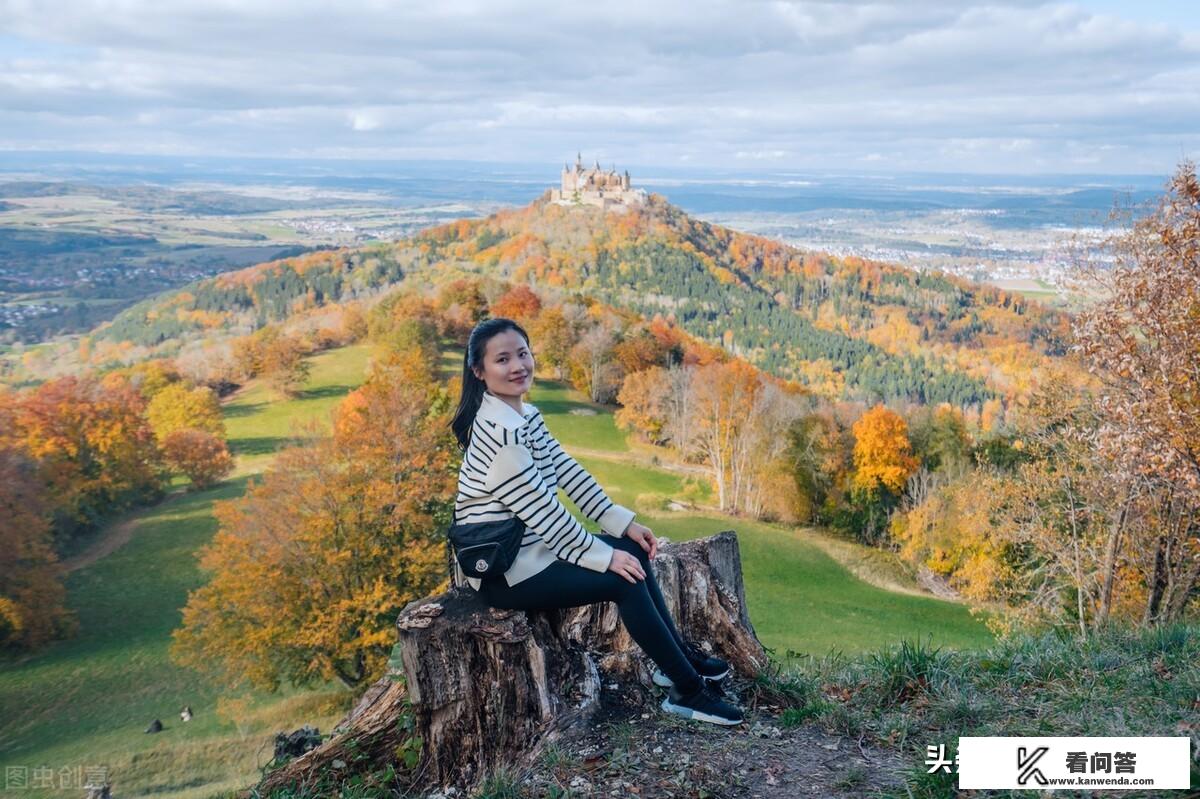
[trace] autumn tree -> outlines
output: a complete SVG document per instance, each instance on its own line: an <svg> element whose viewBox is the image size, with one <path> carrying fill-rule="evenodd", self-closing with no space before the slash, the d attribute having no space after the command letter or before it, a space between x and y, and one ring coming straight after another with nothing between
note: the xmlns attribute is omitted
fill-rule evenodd
<svg viewBox="0 0 1200 799"><path fill-rule="evenodd" d="M887 515L896 505L909 478L917 470L918 462L912 454L905 419L880 403L864 413L851 429L855 440L853 451L854 472L852 479L854 506L842 526L848 522L865 541L875 543L883 532Z"/></svg>
<svg viewBox="0 0 1200 799"><path fill-rule="evenodd" d="M1027 599L1038 594L1022 581L1019 541L1021 537L997 534L997 517L1010 503L1016 483L1014 478L991 468L976 472L962 472L943 480L924 470L912 479L904 502L889 521L889 531L903 559L929 569L975 608L989 608L1002 602L1017 611L1010 617L992 620L996 631L1008 630L1019 616L1029 617Z"/></svg>
<svg viewBox="0 0 1200 799"><path fill-rule="evenodd" d="M277 330L273 326L259 330L252 334L235 338L230 342L230 354L235 370L237 380L246 380L254 377L262 372L264 345L264 338L277 335Z"/></svg>
<svg viewBox="0 0 1200 799"><path fill-rule="evenodd" d="M565 380L569 373L571 351L575 338L573 326L564 314L561 306L552 306L544 309L526 328L533 340L531 344L534 348L537 365L540 370L553 370L558 380Z"/></svg>
<svg viewBox="0 0 1200 799"><path fill-rule="evenodd" d="M1121 474L1099 446L1101 426L1096 398L1067 386L1062 379L1050 379L1032 398L1021 425L1023 448L1028 454L1005 485L999 483L985 504L991 507L997 536L1021 554L1007 559L1020 564L1005 602L1029 622L1075 627L1082 636L1108 622L1116 595L1136 587L1117 577L1130 550L1129 540L1136 517L1140 488L1131 475Z"/></svg>
<svg viewBox="0 0 1200 799"><path fill-rule="evenodd" d="M696 403L696 394L694 377L696 366L677 365L667 369L663 385L662 407L664 412L663 433L666 439L684 461L692 461L700 457L700 449L697 445L697 432L692 419Z"/></svg>
<svg viewBox="0 0 1200 799"><path fill-rule="evenodd" d="M344 343L352 343L362 340L368 333L368 327L367 318L361 301L343 303L343 308L340 323L341 336Z"/></svg>
<svg viewBox="0 0 1200 799"><path fill-rule="evenodd" d="M909 435L914 453L921 465L930 470L960 473L971 465L972 444L962 411L945 403L933 408L926 406L918 408L909 416Z"/></svg>
<svg viewBox="0 0 1200 799"><path fill-rule="evenodd" d="M311 365L305 358L306 350L299 340L287 335L281 335L272 339L263 347L261 365L261 375L272 389L283 398L293 398L299 395L311 372Z"/></svg>
<svg viewBox="0 0 1200 799"><path fill-rule="evenodd" d="M53 640L72 634L77 628L77 620L68 607L61 566L54 550L46 498L38 477L36 464L17 448L0 443L0 651L11 652L34 650ZM0 410L0 421L5 421L5 413Z"/></svg>
<svg viewBox="0 0 1200 799"><path fill-rule="evenodd" d="M233 459L224 440L208 431L194 428L175 429L163 438L161 447L165 461L175 470L187 476L197 490L209 488L234 469Z"/></svg>
<svg viewBox="0 0 1200 799"><path fill-rule="evenodd" d="M855 440L853 455L855 470L853 480L856 486L867 491L885 490L898 494L904 487L907 480L916 469L917 463L911 452L911 446L907 432L907 425L904 418L880 403L863 414L853 426L852 430Z"/></svg>
<svg viewBox="0 0 1200 799"><path fill-rule="evenodd" d="M180 381L160 389L149 402L146 409L146 417L159 441L164 441L170 434L180 430L193 429L205 431L219 439L225 439L225 425L219 401L213 390L205 386L189 387Z"/></svg>
<svg viewBox="0 0 1200 799"><path fill-rule="evenodd" d="M656 313L647 325L647 329L667 355L663 366L671 366L684 363L684 354L687 343L687 337L679 327L674 324L674 316L663 318L661 314Z"/></svg>
<svg viewBox="0 0 1200 799"><path fill-rule="evenodd" d="M932 568L974 604L1004 611L989 622L998 630L1045 625L1074 631L1083 637L1115 621L1145 625L1178 619L1188 607L1172 582L1163 594L1172 600L1163 616L1150 613L1159 569L1171 568L1171 580L1188 577L1187 542L1181 538L1170 542L1171 559L1164 565L1158 549L1164 535L1181 535L1172 493L1155 475L1129 468L1125 455L1104 443L1111 423L1101 397L1079 389L1058 370L1051 372L1021 410L1011 445L994 438L980 452L979 467L917 496L918 478L909 481L909 501L892 520L891 529L904 557Z"/></svg>
<svg viewBox="0 0 1200 799"><path fill-rule="evenodd" d="M153 359L109 372L101 377L101 382L107 385L114 385L113 381L128 380L129 384L138 390L146 401L151 401L158 392L181 380L180 370L174 362L164 359Z"/></svg>
<svg viewBox="0 0 1200 799"><path fill-rule="evenodd" d="M747 453L744 429L748 426L748 418L761 390L761 384L756 369L742 361L737 360L724 364L712 364L696 369L692 374L694 403L691 418L695 431L695 445L710 468L717 493L719 509L725 511L733 509L746 480Z"/></svg>
<svg viewBox="0 0 1200 799"><path fill-rule="evenodd" d="M224 339L216 341L207 339L199 339L185 343L174 361L183 378L194 384L210 386L220 395L232 389L245 377L233 354L233 340Z"/></svg>
<svg viewBox="0 0 1200 799"><path fill-rule="evenodd" d="M813 522L829 521L849 488L852 465L853 441L849 427L841 422L831 407L823 404L812 406L792 420L785 435L787 446L784 456L791 468L790 475L796 487L798 505L796 509L797 516L804 521Z"/></svg>
<svg viewBox="0 0 1200 799"><path fill-rule="evenodd" d="M655 366L664 366L669 364L673 352L645 328L636 332L630 333L614 346L613 355L625 374L629 374L645 370Z"/></svg>
<svg viewBox="0 0 1200 799"><path fill-rule="evenodd" d="M787 479L788 469L785 454L788 444L786 432L792 421L800 415L798 386L770 379L758 373L759 385L740 425L735 430L732 453L732 486L733 506L753 518L794 519L795 496L791 489L795 486Z"/></svg>
<svg viewBox="0 0 1200 799"><path fill-rule="evenodd" d="M415 291L405 290L389 296L372 308L368 316L369 337L381 353L400 352L416 352L420 358L430 363L436 363L440 355L440 338L438 314L434 305Z"/></svg>
<svg viewBox="0 0 1200 799"><path fill-rule="evenodd" d="M347 397L337 410L331 435L315 438L310 445L283 450L260 482L250 484L243 498L219 503L213 509L221 528L202 554L202 567L211 575L209 583L189 595L182 628L175 632L171 655L180 663L208 671L216 664L227 680L275 690L284 680L300 685L333 678L348 686L360 686L381 675L395 638L394 620L406 603L447 586L444 529L452 514L457 475L454 460L457 448L448 432L452 401L444 388L430 378L431 367L414 351L396 353L376 363L366 383Z"/></svg>
<svg viewBox="0 0 1200 799"><path fill-rule="evenodd" d="M584 332L572 348L569 357L569 373L574 387L588 396L594 402L607 403L616 395L623 377L619 366L613 357L613 348L617 341L617 331L607 322L600 322Z"/></svg>
<svg viewBox="0 0 1200 799"><path fill-rule="evenodd" d="M36 463L39 480L47 488L47 500L56 537L67 539L93 529L100 521L114 512L161 497L164 474L154 435L144 415L145 403L140 393L124 379L107 386L91 375L66 377L44 383L12 400L11 425L0 438L14 443Z"/></svg>
<svg viewBox="0 0 1200 799"><path fill-rule="evenodd" d="M664 429L667 422L666 404L669 392L668 372L661 367L653 367L627 374L617 397L620 407L614 415L614 421L620 429L634 432L653 444L661 445L665 443Z"/></svg>
<svg viewBox="0 0 1200 799"><path fill-rule="evenodd" d="M477 323L488 317L488 304L477 279L464 279L449 281L440 288L436 301L441 334L454 337L458 341L464 344L469 333Z"/></svg>
<svg viewBox="0 0 1200 799"><path fill-rule="evenodd" d="M491 316L510 318L524 326L537 317L542 307L542 301L527 284L521 283L511 288L495 300L491 305Z"/></svg>
<svg viewBox="0 0 1200 799"><path fill-rule="evenodd" d="M1111 242L1115 263L1088 265L1084 272L1100 299L1077 316L1073 327L1078 349L1091 375L1099 382L1099 407L1104 413L1096 444L1116 466L1115 482L1123 483L1136 476L1155 498L1152 541L1145 566L1148 585L1144 617L1150 624L1178 619L1195 598L1200 577L1200 186L1193 162L1181 163L1158 207Z"/></svg>

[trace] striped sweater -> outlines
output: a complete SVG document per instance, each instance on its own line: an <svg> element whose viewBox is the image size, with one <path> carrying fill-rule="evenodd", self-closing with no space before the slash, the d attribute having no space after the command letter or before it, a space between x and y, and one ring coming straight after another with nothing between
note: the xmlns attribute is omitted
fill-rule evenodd
<svg viewBox="0 0 1200 799"><path fill-rule="evenodd" d="M590 474L565 452L549 431L537 407L524 402L522 414L485 389L460 469L455 509L455 522L483 522L519 516L527 526L517 558L504 575L507 585L514 585L542 571L557 559L598 572L607 571L614 548L585 529L557 498L557 488L561 486L581 512L612 536L622 536L636 513L613 502ZM478 591L481 580L465 576L455 563L458 578Z"/></svg>

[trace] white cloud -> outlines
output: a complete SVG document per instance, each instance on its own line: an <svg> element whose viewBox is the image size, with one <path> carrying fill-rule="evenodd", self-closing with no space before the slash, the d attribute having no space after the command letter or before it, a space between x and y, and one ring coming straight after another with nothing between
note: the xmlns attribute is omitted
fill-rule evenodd
<svg viewBox="0 0 1200 799"><path fill-rule="evenodd" d="M736 151L735 158L743 160L779 160L784 158L788 155L787 151L781 150L756 150L752 151Z"/></svg>
<svg viewBox="0 0 1200 799"><path fill-rule="evenodd" d="M556 160L579 146L628 163L756 163L831 166L879 162L894 168L1025 170L1035 161L1052 168L1088 162L1098 171L1169 170L1181 153L1200 149L1200 36L1195 29L1059 3L911 2L635 2L616 0L599 5L508 2L391 3L380 0L261 2L106 0L60 4L53 14L29 0L0 0L0 148L49 147L255 154L339 152L398 157Z"/></svg>

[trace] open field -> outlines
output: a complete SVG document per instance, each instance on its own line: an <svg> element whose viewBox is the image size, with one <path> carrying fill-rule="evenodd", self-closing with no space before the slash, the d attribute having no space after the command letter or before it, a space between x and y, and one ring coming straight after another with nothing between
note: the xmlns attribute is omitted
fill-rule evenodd
<svg viewBox="0 0 1200 799"><path fill-rule="evenodd" d="M270 756L272 734L308 723L327 731L354 698L334 684L312 691L285 690L278 695L248 694L230 722L217 714L222 691L169 662L167 648L189 591L205 582L194 557L216 530L212 502L241 496L248 478L268 467L276 448L288 440L293 420L321 419L364 378L371 348L359 345L314 355L312 378L303 397L278 402L258 383L248 385L224 403L230 445L239 458L236 475L209 491L178 494L119 523L135 525L127 543L68 576L69 599L83 623L80 635L36 656L0 665L0 765L52 768L56 785L62 784L58 769L106 765L122 797L147 796L198 799L251 783ZM926 597L887 591L853 576L831 553L851 556L857 545L824 539L821 532L702 513L674 514L641 509L638 499L678 495L686 474L621 461L631 450L606 408L589 417L571 414L571 409L592 406L566 387L539 378L529 396L566 449L597 454L578 458L619 502L638 508L640 521L676 541L734 528L740 537L750 616L762 641L782 659L789 653L858 652L906 638L927 637L946 647L976 647L991 640L983 626L958 605ZM27 789L9 796L59 797L65 792ZM457 356L448 355L442 360L448 376L462 368ZM177 713L183 704L191 705L196 719L180 724ZM157 717L167 728L155 736L142 731Z"/></svg>

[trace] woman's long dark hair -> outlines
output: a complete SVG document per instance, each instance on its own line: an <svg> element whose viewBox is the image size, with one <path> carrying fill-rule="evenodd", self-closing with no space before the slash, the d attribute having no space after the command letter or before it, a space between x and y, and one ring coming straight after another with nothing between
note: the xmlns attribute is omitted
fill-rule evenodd
<svg viewBox="0 0 1200 799"><path fill-rule="evenodd" d="M502 317L496 317L479 322L470 334L464 353L461 396L458 408L451 423L451 427L459 443L461 450L465 451L469 445L470 433L487 384L475 375L473 368L482 364L488 341L497 334L509 330L516 330L524 339L529 347L529 338L525 330L513 320Z"/></svg>

